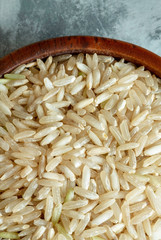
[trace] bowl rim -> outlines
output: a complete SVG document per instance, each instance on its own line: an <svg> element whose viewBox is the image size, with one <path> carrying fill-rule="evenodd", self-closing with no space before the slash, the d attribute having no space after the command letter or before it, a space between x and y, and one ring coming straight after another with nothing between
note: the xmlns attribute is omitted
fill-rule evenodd
<svg viewBox="0 0 161 240"><path fill-rule="evenodd" d="M37 42L30 44L12 52L4 57L0 58L0 76L3 76L4 74L9 72L20 65L26 63L31 62L38 58L42 59L47 57L51 55L54 56L70 53L74 54L82 52L85 53L89 53L93 54L94 53L112 56L116 58L124 58L125 60L141 66L142 64L145 68L149 70L157 76L161 78L161 57L158 55L146 49L141 47L134 44L119 40L109 38L92 36L65 36L63 37L53 38Z"/></svg>

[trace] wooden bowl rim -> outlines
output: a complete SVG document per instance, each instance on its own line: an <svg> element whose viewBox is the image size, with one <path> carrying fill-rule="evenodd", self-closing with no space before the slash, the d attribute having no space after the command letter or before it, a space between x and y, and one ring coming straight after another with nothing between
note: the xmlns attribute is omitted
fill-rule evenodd
<svg viewBox="0 0 161 240"><path fill-rule="evenodd" d="M134 44L114 39L106 38L102 37L88 36L66 36L64 37L54 38L34 43L27 46L21 48L7 55L0 59L0 76L6 73L11 71L19 65L33 61L38 58L42 59L47 57L51 55L54 56L70 53L76 54L81 52L86 53L94 53L106 55L110 55L117 58L122 58L135 64L145 66L149 70L156 75L161 78L161 57L150 51Z"/></svg>

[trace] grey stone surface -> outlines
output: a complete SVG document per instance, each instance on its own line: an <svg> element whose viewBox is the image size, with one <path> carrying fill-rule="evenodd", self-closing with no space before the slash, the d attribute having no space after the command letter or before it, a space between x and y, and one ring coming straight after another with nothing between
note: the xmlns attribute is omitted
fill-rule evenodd
<svg viewBox="0 0 161 240"><path fill-rule="evenodd" d="M55 37L69 35L94 35L118 39L134 43L150 50L161 56L161 0L0 0L0 57L5 55L16 49L34 42Z"/></svg>

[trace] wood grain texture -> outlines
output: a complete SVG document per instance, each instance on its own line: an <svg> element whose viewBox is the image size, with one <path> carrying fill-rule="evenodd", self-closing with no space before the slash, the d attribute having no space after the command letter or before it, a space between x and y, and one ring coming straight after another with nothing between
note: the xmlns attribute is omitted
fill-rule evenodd
<svg viewBox="0 0 161 240"><path fill-rule="evenodd" d="M161 57L147 50L136 45L121 41L112 39L98 37L86 36L72 36L66 37L55 38L35 43L22 48L17 50L6 56L0 59L0 76L6 73L12 71L16 67L22 64L30 62L38 58L44 58L51 55L55 56L68 53L81 53L79 52L88 53L95 53L99 54L110 55L117 58L123 58L128 61L130 61L138 65L143 65L149 70L155 74L159 77L161 77Z"/></svg>

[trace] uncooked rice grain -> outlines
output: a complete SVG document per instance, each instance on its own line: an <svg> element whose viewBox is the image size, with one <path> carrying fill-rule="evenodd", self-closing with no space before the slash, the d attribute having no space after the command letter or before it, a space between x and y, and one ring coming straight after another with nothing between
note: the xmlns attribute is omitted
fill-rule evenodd
<svg viewBox="0 0 161 240"><path fill-rule="evenodd" d="M106 228L104 227L94 227L96 228L92 228L84 231L82 235L85 239L86 238L97 236L102 234L106 232Z"/></svg>
<svg viewBox="0 0 161 240"><path fill-rule="evenodd" d="M118 240L146 239L159 240L161 233L161 205L160 201L161 191L161 106L161 100L160 79L151 73L142 66L138 67L131 63L127 62L123 59L117 60L110 56L81 53L77 55L66 54L54 57L50 56L45 60L37 59L37 61L19 66L14 70L0 79L0 217L0 239L21 239L26 240L35 239L81 240L85 239L100 240L114 239Z"/></svg>
<svg viewBox="0 0 161 240"><path fill-rule="evenodd" d="M91 226L97 226L103 223L104 222L105 222L110 219L113 215L113 211L112 210L108 210L100 214L99 215L99 216L95 218L91 221Z"/></svg>

